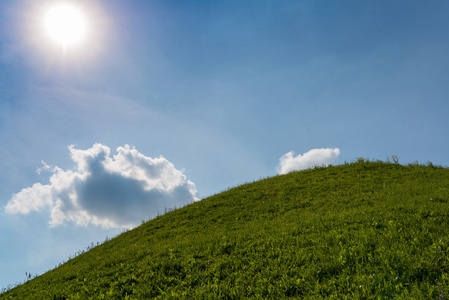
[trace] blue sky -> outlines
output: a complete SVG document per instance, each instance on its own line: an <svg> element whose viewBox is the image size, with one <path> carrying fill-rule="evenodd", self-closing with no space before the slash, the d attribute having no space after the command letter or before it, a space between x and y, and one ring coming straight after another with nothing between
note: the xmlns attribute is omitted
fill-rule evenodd
<svg viewBox="0 0 449 300"><path fill-rule="evenodd" d="M449 104L449 1L382 1L256 0L241 1L121 0L71 1L81 7L88 24L86 39L64 49L49 40L41 26L44 10L59 1L3 0L0 4L0 168L0 287L23 280L26 272L41 274L77 251L152 217L165 206L180 206L243 183L312 165L350 162L359 157L382 160L397 154L401 163L426 162L449 166Z"/></svg>

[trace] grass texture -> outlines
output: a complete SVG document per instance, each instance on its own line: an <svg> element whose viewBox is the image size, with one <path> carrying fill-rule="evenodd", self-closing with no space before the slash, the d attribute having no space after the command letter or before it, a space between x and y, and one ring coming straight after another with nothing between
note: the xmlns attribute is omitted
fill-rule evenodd
<svg viewBox="0 0 449 300"><path fill-rule="evenodd" d="M360 158L357 162L334 166L315 168L245 184L162 215L97 246L54 269L0 295L0 299L274 299L294 298L303 299L448 299L449 287L449 169L431 165L401 165L396 162L371 161Z"/></svg>

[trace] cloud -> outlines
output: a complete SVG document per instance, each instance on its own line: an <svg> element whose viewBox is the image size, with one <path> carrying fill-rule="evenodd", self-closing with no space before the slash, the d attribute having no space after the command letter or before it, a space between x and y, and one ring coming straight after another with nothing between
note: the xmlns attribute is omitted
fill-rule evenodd
<svg viewBox="0 0 449 300"><path fill-rule="evenodd" d="M319 149L313 149L307 152L302 155L298 155L295 157L293 151L288 152L280 158L278 168L277 167L278 174L286 174L293 171L303 170L309 168L313 167L317 165L328 165L333 163L337 159L340 154L340 150L337 148L332 149L330 148L323 148Z"/></svg>
<svg viewBox="0 0 449 300"><path fill-rule="evenodd" d="M51 167L43 162L44 166L38 169L38 173L49 170L52 174L48 186L37 183L14 194L5 207L5 212L11 214L27 214L33 211L39 211L48 206L51 212L50 225L55 226L61 225L65 221L71 221L78 225L86 226L90 224L98 225L107 228L131 228L143 220L153 217L169 208L178 207L199 200L195 195L197 191L195 186L181 171L176 169L173 164L161 156L155 158L147 157L129 145L117 148L117 154L111 158L110 147L97 143L92 148L85 150L76 149L73 145L69 147L72 160L77 164L75 170L64 170L58 167Z"/></svg>

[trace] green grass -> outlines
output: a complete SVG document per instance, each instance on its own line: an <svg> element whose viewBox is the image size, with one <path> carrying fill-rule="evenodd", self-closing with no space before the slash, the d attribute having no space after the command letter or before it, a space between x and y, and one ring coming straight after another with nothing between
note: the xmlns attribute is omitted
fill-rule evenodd
<svg viewBox="0 0 449 300"><path fill-rule="evenodd" d="M305 299L448 299L449 287L449 169L430 165L403 165L359 159L356 163L306 170L242 185L153 219L70 260L61 266L0 295L0 299L245 299L279 299L291 297Z"/></svg>

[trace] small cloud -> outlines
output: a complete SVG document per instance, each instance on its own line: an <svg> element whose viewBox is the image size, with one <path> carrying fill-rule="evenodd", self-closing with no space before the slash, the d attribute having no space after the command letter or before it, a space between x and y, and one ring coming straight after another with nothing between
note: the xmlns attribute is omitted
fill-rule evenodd
<svg viewBox="0 0 449 300"><path fill-rule="evenodd" d="M45 171L51 171L50 184L44 185L37 183L30 187L23 189L12 197L5 207L5 212L11 214L27 214L33 211L39 211L46 207L50 207L51 213L50 225L57 226L66 221L71 221L78 225L86 226L90 224L98 225L107 228L130 228L135 226L143 220L153 217L169 208L178 207L199 200L195 195L197 191L195 186L181 171L176 169L173 164L163 157L152 158L144 155L134 148L127 145L117 148L117 153L111 157L110 148L98 143L91 148L86 150L77 149L73 146L69 147L71 158L77 165L74 171L49 166L43 161L43 167L38 169L38 173Z"/></svg>
<svg viewBox="0 0 449 300"><path fill-rule="evenodd" d="M278 168L277 167L278 174L286 174L293 171L297 171L302 170L313 167L317 165L328 165L333 163L337 159L340 154L340 150L337 148L332 149L330 148L323 148L319 149L313 149L307 152L302 155L298 155L295 157L293 151L288 152L280 158Z"/></svg>
<svg viewBox="0 0 449 300"><path fill-rule="evenodd" d="M42 160L41 163L42 161L43 166L39 168L37 168L36 173L40 175L41 173L45 171L49 171L52 170L52 167L48 165Z"/></svg>

